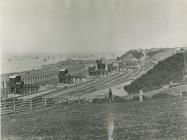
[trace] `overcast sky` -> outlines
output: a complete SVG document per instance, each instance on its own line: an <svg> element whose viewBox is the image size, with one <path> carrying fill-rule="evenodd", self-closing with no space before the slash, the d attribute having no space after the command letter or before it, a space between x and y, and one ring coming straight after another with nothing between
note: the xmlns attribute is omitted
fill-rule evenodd
<svg viewBox="0 0 187 140"><path fill-rule="evenodd" d="M2 52L51 52L49 51L58 52L86 52L99 51L99 50L112 52L117 51L122 51L133 48L167 47L172 47L187 43L187 0L0 0L1 10L1 38L1 46Z"/></svg>

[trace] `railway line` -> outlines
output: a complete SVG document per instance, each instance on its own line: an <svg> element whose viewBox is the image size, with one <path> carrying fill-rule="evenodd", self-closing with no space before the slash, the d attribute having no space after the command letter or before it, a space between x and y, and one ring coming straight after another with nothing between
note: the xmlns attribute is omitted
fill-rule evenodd
<svg viewBox="0 0 187 140"><path fill-rule="evenodd" d="M97 86L99 82L99 85L103 85L106 82L111 81L120 77L121 75L118 73L116 73L110 76L111 77L106 77L95 80L90 81L82 84L83 85L79 85L75 87L70 88L63 90L58 91L52 94L50 94L50 93L42 97L46 98L53 97L61 95L73 95L78 92L82 92L86 90L90 90L90 89L94 87L92 86Z"/></svg>
<svg viewBox="0 0 187 140"><path fill-rule="evenodd" d="M74 90L71 92L66 91L66 92L61 93L57 94L62 97L71 96L78 96L76 95L80 96L91 93L91 92L102 89L111 87L112 85L113 87L115 82L116 84L116 85L120 83L121 82L125 82L129 80L130 79L123 79L125 78L132 77L130 76L134 73L132 70L131 72L127 72L122 74L119 74L119 73L114 76L113 76L108 79L109 78L101 80L96 82L83 87L84 88L79 88L78 90Z"/></svg>
<svg viewBox="0 0 187 140"><path fill-rule="evenodd" d="M20 99L26 99L33 98L39 96L43 98L50 98L59 96L63 97L70 96L74 96L79 95L79 96L83 95L88 94L91 92L102 89L111 87L122 83L126 82L131 79L138 73L140 73L137 71L127 71L124 73L115 73L111 75L106 77L102 77L95 80L92 80L82 83L72 86L66 89L64 88L56 88L42 92L31 95L27 95L19 97L17 98Z"/></svg>
<svg viewBox="0 0 187 140"><path fill-rule="evenodd" d="M56 88L44 91L42 91L38 93L27 95L20 96L15 98L20 99L27 99L34 98L38 96L46 98L49 97L53 97L59 95L59 91L61 95L62 92L68 93L71 92L78 90L84 89L84 88L94 84L98 82L105 81L110 81L110 80L115 78L118 77L119 77L119 73L116 73L114 74L109 77L103 77L95 80L91 80L83 83L80 83L76 85L70 87L66 89L62 88Z"/></svg>

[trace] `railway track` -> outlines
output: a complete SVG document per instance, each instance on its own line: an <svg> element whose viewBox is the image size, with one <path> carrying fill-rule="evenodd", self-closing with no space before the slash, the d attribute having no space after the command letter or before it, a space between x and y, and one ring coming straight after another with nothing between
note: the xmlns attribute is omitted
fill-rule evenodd
<svg viewBox="0 0 187 140"><path fill-rule="evenodd" d="M38 93L28 95L24 95L17 97L14 98L21 99L28 99L38 97L38 96L46 98L49 97L57 96L58 93L62 94L60 93L65 92L69 92L67 93L82 89L84 89L84 88L94 84L100 81L105 81L109 80L109 81L114 78L119 76L119 73L116 73L114 74L109 77L103 77L95 80L91 80L86 82L77 84L68 88L69 89L60 88L56 88L48 90L42 91Z"/></svg>
<svg viewBox="0 0 187 140"><path fill-rule="evenodd" d="M134 71L127 71L127 72L120 74L121 73L116 73L112 75L105 77L100 78L95 80L91 80L84 83L81 83L73 86L66 89L62 88L56 88L49 91L44 94L38 94L35 96L39 96L45 98L49 98L59 96L65 96L70 95L68 96L78 95L76 94L81 95L88 94L88 93L101 89L106 88L123 83L129 80L136 72L134 74ZM25 97L27 96L23 97L21 98L27 98Z"/></svg>
<svg viewBox="0 0 187 140"><path fill-rule="evenodd" d="M55 88L48 90L42 91L38 93L26 95L18 96L20 97L16 97L14 98L21 99L34 98L38 96L43 97L46 95L53 93L55 93L60 91L67 90L63 88L65 87L61 88ZM69 89L71 89L75 88L79 86L79 87L83 85L84 84L86 83L81 83L76 85L75 85L68 88ZM91 81L87 81L86 84L92 83L94 80L89 80ZM44 94L41 93L45 92L44 93Z"/></svg>
<svg viewBox="0 0 187 140"><path fill-rule="evenodd" d="M83 90L85 90L91 87L93 87L93 85L96 85L98 83L104 83L108 81L112 81L110 80L115 79L119 77L121 75L118 73L115 74L111 75L113 76L101 78L96 80L92 80L85 83L80 84L82 85L76 85L78 86L71 87L67 89L62 89L54 91L51 92L43 96L45 98L47 98L57 96L61 94L65 95L68 94L70 95L71 94L82 91Z"/></svg>
<svg viewBox="0 0 187 140"><path fill-rule="evenodd" d="M81 96L97 90L106 88L110 87L114 85L113 83L117 82L116 85L120 83L120 81L121 83L123 78L123 81L127 81L128 79L125 80L124 78L130 77L133 73L134 72L128 72L126 73L120 74L115 76L115 77L108 79L97 82L94 84L87 86L86 86L83 88L76 90L74 90L74 91L61 94L63 96L71 95L69 96L75 95L79 95Z"/></svg>
<svg viewBox="0 0 187 140"><path fill-rule="evenodd" d="M111 81L107 83L105 83L105 86L108 86L117 85L121 83L128 82L126 81L130 80L130 77L133 77L134 73L134 71L132 71L125 74L122 74L119 79L115 80L116 81Z"/></svg>

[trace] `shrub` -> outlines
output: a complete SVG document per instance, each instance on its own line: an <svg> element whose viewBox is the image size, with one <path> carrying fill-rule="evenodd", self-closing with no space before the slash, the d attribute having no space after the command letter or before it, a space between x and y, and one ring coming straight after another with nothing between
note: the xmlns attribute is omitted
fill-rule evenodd
<svg viewBox="0 0 187 140"><path fill-rule="evenodd" d="M113 101L114 102L124 102L125 100L125 99L118 96L114 96Z"/></svg>
<svg viewBox="0 0 187 140"><path fill-rule="evenodd" d="M126 52L126 53L119 57L117 57L117 61L118 61L128 56L129 55L130 55L135 58L138 59L139 59L143 56L143 52L140 50L141 51L137 50L133 49L135 50L130 50Z"/></svg>
<svg viewBox="0 0 187 140"><path fill-rule="evenodd" d="M108 101L108 99L106 98L99 98L101 99L97 98L94 98L92 101L92 103L96 103L100 104L103 103L107 103Z"/></svg>
<svg viewBox="0 0 187 140"><path fill-rule="evenodd" d="M89 103L89 101L85 99L82 99L78 100L80 99L77 99L73 100L69 103L72 104L80 104L78 103L83 104ZM67 103L68 105L68 102Z"/></svg>
<svg viewBox="0 0 187 140"><path fill-rule="evenodd" d="M135 95L137 96L133 96L132 101L139 101L140 99L139 95ZM143 95L143 100L148 100L149 98Z"/></svg>
<svg viewBox="0 0 187 140"><path fill-rule="evenodd" d="M166 93L159 93L154 95L153 94L152 99L155 99L166 98L170 98L175 97L174 95Z"/></svg>
<svg viewBox="0 0 187 140"><path fill-rule="evenodd" d="M187 91L184 91L182 92L183 96L187 96Z"/></svg>
<svg viewBox="0 0 187 140"><path fill-rule="evenodd" d="M133 96L132 101L139 101L139 96Z"/></svg>

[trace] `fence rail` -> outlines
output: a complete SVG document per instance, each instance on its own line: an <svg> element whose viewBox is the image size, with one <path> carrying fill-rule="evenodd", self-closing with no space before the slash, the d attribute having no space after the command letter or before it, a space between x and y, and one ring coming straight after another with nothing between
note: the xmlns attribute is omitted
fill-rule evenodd
<svg viewBox="0 0 187 140"><path fill-rule="evenodd" d="M57 97L55 98L46 98L36 97L34 98L25 100L21 99L19 100L13 99L13 101L1 101L1 115L14 114L21 112L23 112L35 110L42 108L47 108L45 107L51 106L57 104L64 103L68 103L70 102L66 99Z"/></svg>
<svg viewBox="0 0 187 140"><path fill-rule="evenodd" d="M0 105L1 111L1 115L14 114L21 112L23 112L35 110L48 107L49 106L50 106L63 103L67 104L71 103L71 101L67 99L62 98L59 96L60 97L46 98L42 98L42 96L38 96L36 97L24 100L22 99L13 98L8 100L2 100ZM184 96L183 98L183 93L181 89L179 93L179 95L182 100L183 103L187 103L187 96ZM142 91L140 94L133 95L132 97L133 97L147 96L145 92L144 96ZM141 101L140 99L141 103L143 101L143 97L142 97ZM79 99L78 98L80 104L80 97ZM131 99L130 95L129 98L130 99Z"/></svg>

